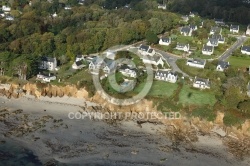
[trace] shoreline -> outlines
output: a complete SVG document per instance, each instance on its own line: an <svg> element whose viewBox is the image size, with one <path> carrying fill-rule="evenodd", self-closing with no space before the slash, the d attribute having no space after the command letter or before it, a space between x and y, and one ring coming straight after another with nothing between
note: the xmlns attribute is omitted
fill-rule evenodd
<svg viewBox="0 0 250 166"><path fill-rule="evenodd" d="M112 163L117 163L121 165L167 165L165 164L174 165L199 165L200 158L209 165L234 165L247 165L248 161L236 161L232 154L228 153L226 148L221 139L215 135L198 135L199 141L191 143L179 142L179 145L175 145L173 141L166 134L166 130L171 130L168 125L160 124L145 123L138 125L134 120L126 120L118 121L112 124L101 120L92 120L88 119L80 120L70 120L66 114L71 111L77 111L81 110L83 106L92 106L96 104L92 103L84 104L85 100L70 97L56 98L52 98L46 97L38 99L29 96L16 99L8 99L5 97L0 97L1 108L8 108L9 115L8 122L13 125L19 130L23 130L25 133L18 136L12 135L5 137L2 135L4 131L8 131L11 129L0 122L2 139L10 139L20 143L32 151L44 164L52 160L56 160L62 163L71 164L80 164L78 163L112 165ZM36 129L36 125L42 121L46 121L41 128ZM23 109L22 113L13 114L12 112L18 109ZM29 116L26 120L22 118L25 114ZM80 106L76 103L83 102ZM44 119L42 118L52 116L52 117ZM68 104L74 101L73 104ZM14 125L13 120L16 121Z"/></svg>

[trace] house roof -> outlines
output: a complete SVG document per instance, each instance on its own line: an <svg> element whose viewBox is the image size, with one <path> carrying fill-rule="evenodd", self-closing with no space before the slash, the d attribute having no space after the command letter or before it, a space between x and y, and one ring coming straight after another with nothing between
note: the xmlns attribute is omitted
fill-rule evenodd
<svg viewBox="0 0 250 166"><path fill-rule="evenodd" d="M216 26L217 27L212 27L210 31L211 32L220 32L221 30L221 28Z"/></svg>
<svg viewBox="0 0 250 166"><path fill-rule="evenodd" d="M222 19L214 19L215 23L219 25L220 24L225 24L224 20Z"/></svg>
<svg viewBox="0 0 250 166"><path fill-rule="evenodd" d="M218 67L219 66L224 69L228 68L229 64L229 62L223 61L219 61L218 63Z"/></svg>
<svg viewBox="0 0 250 166"><path fill-rule="evenodd" d="M209 80L210 79L206 79L195 77L194 82L202 82L206 84L206 85L210 85Z"/></svg>
<svg viewBox="0 0 250 166"><path fill-rule="evenodd" d="M209 42L214 45L217 45L218 43L218 39L213 38L209 38Z"/></svg>
<svg viewBox="0 0 250 166"><path fill-rule="evenodd" d="M232 25L231 24L230 29L235 30L239 30L239 25Z"/></svg>
<svg viewBox="0 0 250 166"><path fill-rule="evenodd" d="M122 70L126 70L127 69L137 71L137 69L135 68L133 68L126 64L122 64L122 66L118 69Z"/></svg>
<svg viewBox="0 0 250 166"><path fill-rule="evenodd" d="M248 52L250 52L250 46L242 46L242 49L241 50Z"/></svg>
<svg viewBox="0 0 250 166"><path fill-rule="evenodd" d="M149 49L149 46L145 45L140 45L139 50L146 51Z"/></svg>
<svg viewBox="0 0 250 166"><path fill-rule="evenodd" d="M42 56L41 59L42 61L53 62L54 62L55 58L48 57Z"/></svg>
<svg viewBox="0 0 250 166"><path fill-rule="evenodd" d="M162 41L168 43L169 43L171 39L169 37L167 38L161 38Z"/></svg>
<svg viewBox="0 0 250 166"><path fill-rule="evenodd" d="M83 64L83 62L82 61L78 61L74 63L77 65L75 66L79 66Z"/></svg>
<svg viewBox="0 0 250 166"><path fill-rule="evenodd" d="M190 44L181 43L177 43L177 46L175 47L180 48L184 48L185 46L188 47L189 45Z"/></svg>
<svg viewBox="0 0 250 166"><path fill-rule="evenodd" d="M198 26L192 24L188 26L192 29L196 29L197 27Z"/></svg>
<svg viewBox="0 0 250 166"><path fill-rule="evenodd" d="M176 76L177 76L177 73L170 71L161 70L157 70L155 74L158 75L162 74L162 75L166 74L166 75L170 74Z"/></svg>
<svg viewBox="0 0 250 166"><path fill-rule="evenodd" d="M189 33L191 30L191 28L189 27L182 27L181 30L181 32L185 33Z"/></svg>
<svg viewBox="0 0 250 166"><path fill-rule="evenodd" d="M103 62L103 58L97 56L95 57L90 61L94 64L95 65L96 65Z"/></svg>
<svg viewBox="0 0 250 166"><path fill-rule="evenodd" d="M205 65L206 61L207 60L201 59L190 59L187 61L195 64L204 65Z"/></svg>
<svg viewBox="0 0 250 166"><path fill-rule="evenodd" d="M83 55L77 55L76 58L83 58Z"/></svg>
<svg viewBox="0 0 250 166"><path fill-rule="evenodd" d="M116 67L116 62L113 60L106 58L105 57L104 62L106 65L107 66L111 69Z"/></svg>
<svg viewBox="0 0 250 166"><path fill-rule="evenodd" d="M148 53L152 53L153 51L152 47L151 49L148 50Z"/></svg>
<svg viewBox="0 0 250 166"><path fill-rule="evenodd" d="M222 35L218 34L214 34L209 38L218 39L220 41L224 41L225 39Z"/></svg>
<svg viewBox="0 0 250 166"><path fill-rule="evenodd" d="M213 46L204 45L202 51L213 52L213 48L214 50Z"/></svg>

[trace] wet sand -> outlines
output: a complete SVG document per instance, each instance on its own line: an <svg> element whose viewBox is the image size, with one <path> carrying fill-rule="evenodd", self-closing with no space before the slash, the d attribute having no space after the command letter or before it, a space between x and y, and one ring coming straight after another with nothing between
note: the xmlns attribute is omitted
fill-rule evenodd
<svg viewBox="0 0 250 166"><path fill-rule="evenodd" d="M199 141L190 145L183 143L177 146L172 143L165 133L168 127L161 124L144 123L139 126L135 121L129 120L125 120L112 124L106 122L101 120L91 120L87 118L78 120L68 118L69 112L82 112L84 108L95 104L79 99L66 97L60 98L49 98L45 97L38 99L34 99L31 95L17 99L8 99L4 97L0 97L0 110L6 109L8 110L0 113L0 115L5 118L0 120L0 140L12 140L32 151L38 158L44 164L51 160L55 160L66 165L117 165L122 166L137 165L145 166L150 165L154 166L163 165L207 166L216 165L222 166L235 165L249 165L249 161L246 160L242 161L235 159L232 154L228 153L226 147L222 144L222 140L215 136L199 136ZM20 108L22 111L13 112Z"/></svg>

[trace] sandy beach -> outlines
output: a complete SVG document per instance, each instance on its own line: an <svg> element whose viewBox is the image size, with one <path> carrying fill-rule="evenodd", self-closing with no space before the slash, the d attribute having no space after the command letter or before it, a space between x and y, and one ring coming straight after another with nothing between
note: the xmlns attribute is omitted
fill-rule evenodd
<svg viewBox="0 0 250 166"><path fill-rule="evenodd" d="M59 98L53 98L43 97L36 99L32 96L27 95L18 99L8 99L4 97L0 97L0 110L7 109L0 112L0 141L9 140L13 141L32 151L43 164L54 161L67 165L118 165L120 166L139 165L143 166L148 165L175 165L196 166L205 165L209 166L214 165L224 166L233 165L249 165L249 160L239 161L232 154L228 153L227 149L223 144L221 139L214 135L200 135L198 141L190 145L185 143L181 143L177 146L166 136L165 132L169 127L161 124L144 123L139 126L136 121L128 120L119 121L115 123L111 124L105 121L89 119L70 119L67 115L71 112L78 112L87 111L88 106L95 106L95 103L87 102L85 100L67 97ZM1 163L6 165L7 161L2 160Z"/></svg>

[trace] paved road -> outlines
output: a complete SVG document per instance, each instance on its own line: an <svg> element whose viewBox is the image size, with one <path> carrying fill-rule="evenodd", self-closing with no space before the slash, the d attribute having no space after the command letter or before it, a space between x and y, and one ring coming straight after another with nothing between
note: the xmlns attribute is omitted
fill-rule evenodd
<svg viewBox="0 0 250 166"><path fill-rule="evenodd" d="M156 52L162 55L162 56L169 64L172 68L172 70L183 74L183 76L188 77L189 77L189 75L185 73L176 65L176 61L179 59L181 59L181 57L171 54L170 54L158 49L155 49Z"/></svg>
<svg viewBox="0 0 250 166"><path fill-rule="evenodd" d="M239 39L229 48L217 59L224 61L231 56L232 52L233 52L241 46L247 39L248 38L244 36L240 36L236 38Z"/></svg>

